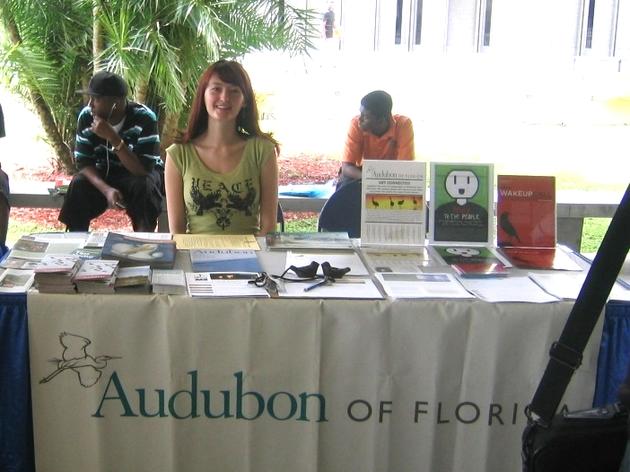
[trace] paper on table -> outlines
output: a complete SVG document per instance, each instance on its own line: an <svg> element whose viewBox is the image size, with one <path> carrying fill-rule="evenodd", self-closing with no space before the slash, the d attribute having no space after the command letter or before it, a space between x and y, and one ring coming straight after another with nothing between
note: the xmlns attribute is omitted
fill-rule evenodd
<svg viewBox="0 0 630 472"><path fill-rule="evenodd" d="M540 303L557 302L559 299L543 290L528 277L511 277L501 278L474 278L460 279L460 281L465 288L479 298L489 302L519 302Z"/></svg>
<svg viewBox="0 0 630 472"><path fill-rule="evenodd" d="M259 287L248 282L257 277L257 273L245 272L227 272L221 273L199 272L186 272L186 279L188 292L191 297L267 297L271 296L263 287Z"/></svg>
<svg viewBox="0 0 630 472"><path fill-rule="evenodd" d="M376 273L376 277L379 281L388 295L394 298L453 298L462 299L475 297L464 288L452 274L438 273Z"/></svg>
<svg viewBox="0 0 630 472"><path fill-rule="evenodd" d="M349 276L364 276L370 274L358 255L354 252L340 252L330 253L308 252L303 253L288 251L286 258L286 268L292 265L299 267L308 265L313 261L319 262L318 274L323 275L321 264L327 261L332 267L341 268L349 267L350 271L346 274Z"/></svg>
<svg viewBox="0 0 630 472"><path fill-rule="evenodd" d="M260 250L260 247L254 235L220 235L198 234L176 234L172 236L176 243L178 249L241 249Z"/></svg>
<svg viewBox="0 0 630 472"><path fill-rule="evenodd" d="M367 262L374 272L393 273L416 273L421 272L422 268L436 264L438 263L429 256L427 249L424 246L412 252L393 252L390 250L383 250L368 248L362 250L364 256Z"/></svg>
<svg viewBox="0 0 630 472"><path fill-rule="evenodd" d="M546 292L563 299L574 300L576 299L586 278L587 273L552 273L546 274L530 273L529 277ZM615 284L612 289L609 298L611 299L626 300L630 299L630 291L619 285Z"/></svg>
<svg viewBox="0 0 630 472"><path fill-rule="evenodd" d="M316 282L311 281L307 282L292 282L282 284L285 290L278 290L278 297L299 298L333 298L356 299L383 299L383 297L374 283L369 279L340 279L333 283L326 284L309 291L303 290Z"/></svg>

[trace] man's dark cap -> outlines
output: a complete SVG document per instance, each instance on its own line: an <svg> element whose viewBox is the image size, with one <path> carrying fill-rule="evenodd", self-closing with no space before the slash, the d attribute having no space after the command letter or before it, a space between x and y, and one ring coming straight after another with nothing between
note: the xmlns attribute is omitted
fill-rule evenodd
<svg viewBox="0 0 630 472"><path fill-rule="evenodd" d="M77 93L93 96L127 97L127 86L123 78L118 75L108 71L99 71L92 77L86 90L79 90Z"/></svg>

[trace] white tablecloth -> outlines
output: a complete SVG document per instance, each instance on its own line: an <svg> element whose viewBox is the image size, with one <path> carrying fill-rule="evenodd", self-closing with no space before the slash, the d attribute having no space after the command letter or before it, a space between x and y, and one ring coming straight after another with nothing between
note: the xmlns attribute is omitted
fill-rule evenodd
<svg viewBox="0 0 630 472"><path fill-rule="evenodd" d="M49 472L74 470L105 471L363 471L520 471L520 438L525 422L524 410L545 368L550 344L558 338L572 303L533 304L517 303L491 304L480 301L243 300L239 299L193 300L184 296L98 295L47 295L30 292L28 299L31 374L37 470ZM571 409L590 407L593 393L600 322L585 353L584 362L572 381L564 401Z"/></svg>

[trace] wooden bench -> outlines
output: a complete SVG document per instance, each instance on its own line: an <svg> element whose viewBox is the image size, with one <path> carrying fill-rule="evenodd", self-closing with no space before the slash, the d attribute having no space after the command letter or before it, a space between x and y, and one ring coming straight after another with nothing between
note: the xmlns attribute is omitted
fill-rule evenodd
<svg viewBox="0 0 630 472"><path fill-rule="evenodd" d="M55 208L60 209L63 203L63 195L51 194L48 189L53 185L49 182L19 182L15 184L12 182L10 201L11 206L17 208ZM298 212L310 212L319 213L327 199L323 198L285 197L280 197L279 201L282 207L283 211ZM168 221L166 211L164 211L158 220L158 231L164 232L168 232Z"/></svg>
<svg viewBox="0 0 630 472"><path fill-rule="evenodd" d="M557 242L579 251L581 244L584 218L611 218L619 204L609 202L599 203L595 202L583 203L568 203L560 201L557 205ZM12 207L37 208L60 208L63 202L63 197L58 195L51 195L48 190L52 183L44 182L21 182L17 185L12 185L10 200ZM308 212L319 213L327 199L323 198L291 197L282 196L278 199L284 212ZM168 232L168 222L165 211L158 220L158 230Z"/></svg>

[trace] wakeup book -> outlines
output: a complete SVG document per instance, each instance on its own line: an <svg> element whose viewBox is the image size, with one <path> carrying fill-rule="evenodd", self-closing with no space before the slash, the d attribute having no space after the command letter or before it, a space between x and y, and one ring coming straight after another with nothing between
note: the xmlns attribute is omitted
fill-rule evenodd
<svg viewBox="0 0 630 472"><path fill-rule="evenodd" d="M525 269L558 270L583 270L564 250L556 247L556 205L555 176L499 175L497 179L497 245L514 266Z"/></svg>
<svg viewBox="0 0 630 472"><path fill-rule="evenodd" d="M103 246L101 255L102 259L119 260L121 267L145 265L149 265L151 268L170 269L174 266L176 252L176 243L172 240L162 240L139 238L124 234L109 232Z"/></svg>
<svg viewBox="0 0 630 472"><path fill-rule="evenodd" d="M497 246L502 247L529 247L554 248L556 244L556 215L555 176L498 175L497 180Z"/></svg>

